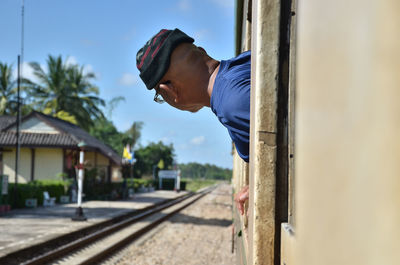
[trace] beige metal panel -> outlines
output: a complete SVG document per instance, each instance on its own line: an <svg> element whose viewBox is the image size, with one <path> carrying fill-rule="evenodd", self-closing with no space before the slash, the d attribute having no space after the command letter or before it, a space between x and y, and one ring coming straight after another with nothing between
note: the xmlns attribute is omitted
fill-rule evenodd
<svg viewBox="0 0 400 265"><path fill-rule="evenodd" d="M21 148L20 151L20 157L18 177L18 183L25 183L30 181L31 171L31 150L28 148ZM9 176L9 182L15 183L15 158L16 160L15 148L13 149L7 149L12 151L3 152L3 172L4 174Z"/></svg>
<svg viewBox="0 0 400 265"><path fill-rule="evenodd" d="M100 166L108 166L110 163L110 159L106 157L100 153L97 153L97 165Z"/></svg>
<svg viewBox="0 0 400 265"><path fill-rule="evenodd" d="M10 151L12 152L3 152L3 174L8 175L9 179L9 182L15 182L15 150ZM18 178L18 183L20 180L23 181L22 179Z"/></svg>
<svg viewBox="0 0 400 265"><path fill-rule="evenodd" d="M249 225L249 249L248 264L274 264L275 209L275 200L276 146L277 118L276 114L278 82L279 21L280 17L280 0L267 0L265 1L253 1L252 22L252 77L251 100L250 177L250 187L249 212L250 216Z"/></svg>
<svg viewBox="0 0 400 265"><path fill-rule="evenodd" d="M400 136L400 30L400 0L373 1L357 0L309 0L299 1L298 18L298 43L296 111L296 253L295 264L306 265L398 265L400 260Z"/></svg>
<svg viewBox="0 0 400 265"><path fill-rule="evenodd" d="M34 168L35 172L34 171L35 180L52 179L57 179L58 174L63 172L63 150L58 148L36 148L35 151L35 164Z"/></svg>
<svg viewBox="0 0 400 265"><path fill-rule="evenodd" d="M85 151L84 154L85 166L88 167L93 167L95 166L96 158L95 152L89 151Z"/></svg>
<svg viewBox="0 0 400 265"><path fill-rule="evenodd" d="M292 231L292 226L288 223L282 223L281 226L281 259L280 264L283 265L290 265L297 264L295 258L296 258L294 253L295 251L296 238L295 237L293 229Z"/></svg>
<svg viewBox="0 0 400 265"><path fill-rule="evenodd" d="M85 151L85 165L89 167L94 167L97 163L97 166L108 166L110 162L109 163L109 158L105 157L105 156L98 152L97 153L92 151Z"/></svg>

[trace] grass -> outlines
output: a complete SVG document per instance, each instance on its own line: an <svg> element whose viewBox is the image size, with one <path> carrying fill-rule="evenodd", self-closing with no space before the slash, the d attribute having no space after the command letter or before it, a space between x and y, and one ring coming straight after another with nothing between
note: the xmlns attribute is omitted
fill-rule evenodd
<svg viewBox="0 0 400 265"><path fill-rule="evenodd" d="M187 182L186 186L186 190L195 192L196 191L202 188L213 185L220 182L219 180L201 179L193 179L185 178L181 180L183 180Z"/></svg>

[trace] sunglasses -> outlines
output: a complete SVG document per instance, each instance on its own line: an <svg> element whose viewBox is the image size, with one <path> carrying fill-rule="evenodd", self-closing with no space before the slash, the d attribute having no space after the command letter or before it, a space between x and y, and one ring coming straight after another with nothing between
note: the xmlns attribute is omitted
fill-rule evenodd
<svg viewBox="0 0 400 265"><path fill-rule="evenodd" d="M160 104L164 103L165 101L162 96L159 92L159 90L158 92L159 86L158 86L154 87L154 88L156 92L155 95L153 99L154 101ZM163 84L169 84L170 82L171 81L167 81Z"/></svg>
<svg viewBox="0 0 400 265"><path fill-rule="evenodd" d="M161 104L165 102L165 101L159 93L155 87L155 90L156 92L153 100L158 103Z"/></svg>

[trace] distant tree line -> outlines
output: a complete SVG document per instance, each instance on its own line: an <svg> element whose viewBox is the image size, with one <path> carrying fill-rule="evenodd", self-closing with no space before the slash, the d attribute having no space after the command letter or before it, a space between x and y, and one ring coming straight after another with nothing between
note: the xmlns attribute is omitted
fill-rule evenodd
<svg viewBox="0 0 400 265"><path fill-rule="evenodd" d="M232 177L232 170L227 168L222 168L215 165L207 164L201 164L192 162L192 163L183 164L179 164L179 168L181 171L181 175L183 178L204 179L230 180Z"/></svg>

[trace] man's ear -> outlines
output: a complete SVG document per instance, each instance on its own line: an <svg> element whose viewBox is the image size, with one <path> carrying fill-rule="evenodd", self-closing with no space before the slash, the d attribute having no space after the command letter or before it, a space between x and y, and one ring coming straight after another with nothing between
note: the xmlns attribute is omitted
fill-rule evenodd
<svg viewBox="0 0 400 265"><path fill-rule="evenodd" d="M162 92L159 93L166 94L167 96L167 98L173 100L174 102L178 102L178 96L179 94L177 89L173 86L171 82L167 82L165 83L161 83L159 86L159 87Z"/></svg>

